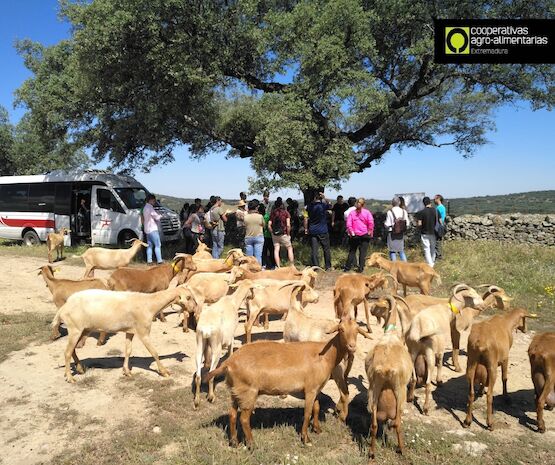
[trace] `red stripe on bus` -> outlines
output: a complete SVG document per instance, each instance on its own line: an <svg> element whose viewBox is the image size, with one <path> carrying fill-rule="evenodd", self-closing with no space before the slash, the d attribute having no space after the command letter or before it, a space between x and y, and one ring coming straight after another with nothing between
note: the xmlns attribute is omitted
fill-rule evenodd
<svg viewBox="0 0 555 465"><path fill-rule="evenodd" d="M0 217L0 222L4 223L6 226L17 227L23 227L46 228L55 228L55 221L50 219L15 219Z"/></svg>

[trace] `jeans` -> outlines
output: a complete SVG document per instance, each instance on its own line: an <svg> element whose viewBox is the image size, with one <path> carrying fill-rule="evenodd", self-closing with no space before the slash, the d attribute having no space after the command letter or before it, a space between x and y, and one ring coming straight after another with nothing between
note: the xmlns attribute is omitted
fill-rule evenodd
<svg viewBox="0 0 555 465"><path fill-rule="evenodd" d="M256 236L254 237L245 237L245 252L247 256L254 256L258 262L258 263L262 265L262 251L264 244L264 236Z"/></svg>
<svg viewBox="0 0 555 465"><path fill-rule="evenodd" d="M224 248L225 231L221 231L214 228L211 230L212 242L212 257L216 259L220 258Z"/></svg>
<svg viewBox="0 0 555 465"><path fill-rule="evenodd" d="M408 261L407 260L406 256L404 252L405 251L400 251L399 254L400 260L404 262ZM389 252L390 260L392 261L396 261L396 252Z"/></svg>
<svg viewBox="0 0 555 465"><path fill-rule="evenodd" d="M427 264L433 267L435 263L436 253L435 247L436 245L436 239L435 234L421 234L421 240L423 248L424 257Z"/></svg>
<svg viewBox="0 0 555 465"><path fill-rule="evenodd" d="M152 253L154 247L155 256L158 264L162 262L161 251L161 243L159 231L154 231L147 234L147 240L148 246L146 251L147 259L147 263L152 263Z"/></svg>
<svg viewBox="0 0 555 465"><path fill-rule="evenodd" d="M359 262L358 271L363 272L365 266L365 262L370 240L370 236L366 235L364 236L351 236L349 239L349 253L346 266L344 271L348 271L352 268L356 261L356 254L357 248L359 251Z"/></svg>
<svg viewBox="0 0 555 465"><path fill-rule="evenodd" d="M324 257L325 268L327 269L331 268L331 264L330 241L329 234L311 234L311 266L320 266L319 257L319 246L321 245L323 249Z"/></svg>

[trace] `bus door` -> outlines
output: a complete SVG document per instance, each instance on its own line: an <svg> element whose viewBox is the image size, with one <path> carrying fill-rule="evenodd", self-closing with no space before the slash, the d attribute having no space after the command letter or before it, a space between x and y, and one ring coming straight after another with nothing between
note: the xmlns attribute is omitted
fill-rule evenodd
<svg viewBox="0 0 555 465"><path fill-rule="evenodd" d="M102 186L92 186L91 204L91 241L92 245L99 244L117 244L117 235L122 223L125 221L125 211L110 189Z"/></svg>

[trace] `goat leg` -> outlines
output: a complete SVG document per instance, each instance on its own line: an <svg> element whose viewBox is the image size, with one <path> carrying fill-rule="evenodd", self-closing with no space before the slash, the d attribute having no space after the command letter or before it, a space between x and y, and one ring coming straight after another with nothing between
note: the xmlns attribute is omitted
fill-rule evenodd
<svg viewBox="0 0 555 465"><path fill-rule="evenodd" d="M487 402L487 426L490 431L493 431L493 391L496 380L496 376L497 366L490 361L487 366L488 379Z"/></svg>
<svg viewBox="0 0 555 465"><path fill-rule="evenodd" d="M237 421L238 403L232 396L231 401L231 405L229 413L229 420L230 442L230 447L238 447L239 443L238 444L237 429Z"/></svg>
<svg viewBox="0 0 555 465"><path fill-rule="evenodd" d="M373 404L371 413L372 417L371 422L371 443L370 445L369 458L372 462L375 458L376 440L378 428L377 411L377 399L375 399Z"/></svg>
<svg viewBox="0 0 555 465"><path fill-rule="evenodd" d="M454 328L451 329L452 349L452 357L454 368L456 372L463 372L459 362L460 335L459 331Z"/></svg>
<svg viewBox="0 0 555 465"><path fill-rule="evenodd" d="M541 433L545 433L546 429L545 427L544 414L544 408L548 397L550 393L552 393L555 388L555 376L548 374L547 378L542 391L536 401L536 409L537 415L538 431Z"/></svg>
<svg viewBox="0 0 555 465"><path fill-rule="evenodd" d="M469 385L468 398L467 412L466 417L463 423L463 427L468 427L471 425L473 416L472 413L475 396L474 389L474 382L475 374L477 366L477 362L473 360L468 361L467 373L466 377Z"/></svg>
<svg viewBox="0 0 555 465"><path fill-rule="evenodd" d="M134 335L133 333L126 333L125 353L123 367L123 371L125 376L131 376L132 374L129 368L129 360L132 348L132 342ZM101 333L104 334L105 336L105 333Z"/></svg>
<svg viewBox="0 0 555 465"><path fill-rule="evenodd" d="M159 356L157 352L154 348L147 333L142 331L138 332L137 331L137 335L143 344L154 358L157 364L158 370L161 376L165 377L169 377L170 373L168 369L163 366L160 361Z"/></svg>
<svg viewBox="0 0 555 465"><path fill-rule="evenodd" d="M249 449L252 449L254 445L252 431L250 424L250 419L253 409L241 409L240 418L241 426L242 426L246 444Z"/></svg>
<svg viewBox="0 0 555 465"><path fill-rule="evenodd" d="M313 409L314 404L316 397L316 393L308 392L305 391L305 399L304 418L302 427L301 432L301 438L304 445L310 446L312 445L311 441L308 435L308 427Z"/></svg>
<svg viewBox="0 0 555 465"><path fill-rule="evenodd" d="M312 414L313 420L312 431L317 434L321 434L321 429L320 425L319 420L320 405L318 399L314 401Z"/></svg>
<svg viewBox="0 0 555 465"><path fill-rule="evenodd" d="M508 394L507 386L508 370L508 358L504 360L503 359L501 366L502 374L503 396L505 403L510 404L511 400Z"/></svg>

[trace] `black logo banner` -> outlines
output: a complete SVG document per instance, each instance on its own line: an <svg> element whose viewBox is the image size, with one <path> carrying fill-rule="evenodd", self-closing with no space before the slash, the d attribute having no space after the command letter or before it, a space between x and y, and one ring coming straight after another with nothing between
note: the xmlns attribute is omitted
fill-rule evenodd
<svg viewBox="0 0 555 465"><path fill-rule="evenodd" d="M505 20L497 19L434 19L435 63L515 63L520 64L555 63L555 20L541 19L522 19L518 20L510 19Z"/></svg>

